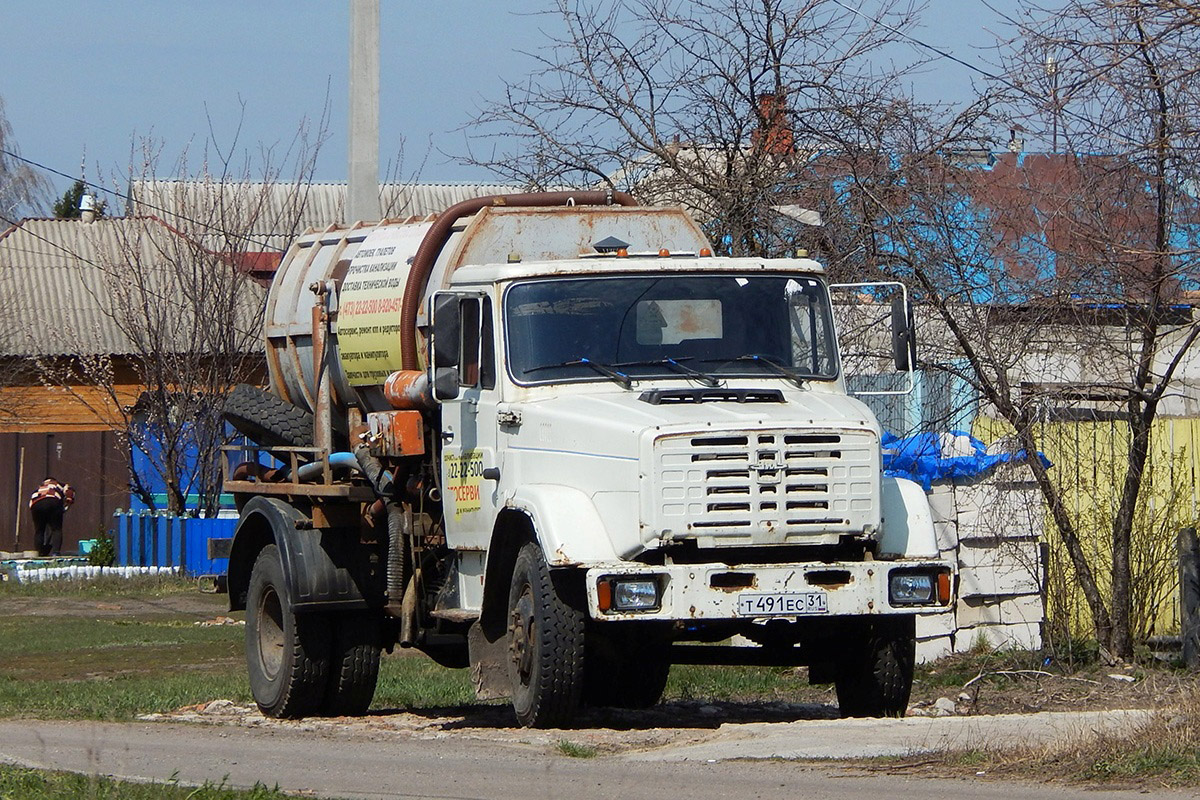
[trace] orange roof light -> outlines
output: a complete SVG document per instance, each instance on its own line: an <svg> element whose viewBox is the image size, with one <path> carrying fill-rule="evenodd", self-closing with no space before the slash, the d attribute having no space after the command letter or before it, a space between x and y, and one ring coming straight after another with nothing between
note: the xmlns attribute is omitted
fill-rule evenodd
<svg viewBox="0 0 1200 800"><path fill-rule="evenodd" d="M617 257L628 257L628 252L626 248L619 248L616 252Z"/></svg>
<svg viewBox="0 0 1200 800"><path fill-rule="evenodd" d="M661 248L658 252L659 257L670 257L670 251L665 248Z"/></svg>
<svg viewBox="0 0 1200 800"><path fill-rule="evenodd" d="M711 257L713 252L708 248L701 248L699 251L699 257Z"/></svg>

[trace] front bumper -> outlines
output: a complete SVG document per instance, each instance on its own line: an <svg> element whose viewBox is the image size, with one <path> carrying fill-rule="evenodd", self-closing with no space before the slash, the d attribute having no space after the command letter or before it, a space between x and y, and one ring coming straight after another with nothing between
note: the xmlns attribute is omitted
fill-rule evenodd
<svg viewBox="0 0 1200 800"><path fill-rule="evenodd" d="M593 567L586 571L586 584L589 614L595 620L722 620L791 619L882 614L929 614L945 611L954 600L923 605L892 605L888 596L889 576L893 571L946 573L954 586L954 567L949 561L921 560L752 565L731 566L721 563L686 565L648 566L624 564ZM658 581L662 598L657 608L641 611L602 610L598 583L615 579L644 578ZM767 616L739 609L739 598L743 595L792 596L823 592L822 610L798 615L778 614Z"/></svg>

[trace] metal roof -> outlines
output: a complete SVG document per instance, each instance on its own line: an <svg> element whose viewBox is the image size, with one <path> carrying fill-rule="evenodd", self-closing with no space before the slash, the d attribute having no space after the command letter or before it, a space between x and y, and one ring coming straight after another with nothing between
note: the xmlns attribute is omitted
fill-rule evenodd
<svg viewBox="0 0 1200 800"><path fill-rule="evenodd" d="M237 272L230 257L209 251L153 218L110 218L88 223L77 220L28 219L0 233L0 331L0 355L29 357L71 355L118 355L145 352L148 343L136 344L134 339L153 329L156 349L177 353L210 354L214 348L214 324L227 324L230 314L217 309L227 299L249 341L256 341L265 289ZM152 318L151 326L139 321Z"/></svg>
<svg viewBox="0 0 1200 800"><path fill-rule="evenodd" d="M245 251L285 250L295 237L309 228L321 229L344 221L347 187L346 183L254 183L147 179L130 182L127 215L153 215L187 231L208 225L207 221L193 218L203 209L206 216L217 213L234 223L221 226L247 239ZM383 218L424 217L442 212L456 203L476 197L526 191L525 187L510 184L393 183L380 185L380 201Z"/></svg>

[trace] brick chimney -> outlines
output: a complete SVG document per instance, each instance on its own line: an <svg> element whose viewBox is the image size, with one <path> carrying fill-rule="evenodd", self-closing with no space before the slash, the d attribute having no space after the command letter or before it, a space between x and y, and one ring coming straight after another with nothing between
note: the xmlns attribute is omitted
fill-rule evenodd
<svg viewBox="0 0 1200 800"><path fill-rule="evenodd" d="M757 147L761 144L768 153L781 156L794 153L794 140L785 96L781 94L764 93L757 96L760 127L753 131L751 137L752 144Z"/></svg>

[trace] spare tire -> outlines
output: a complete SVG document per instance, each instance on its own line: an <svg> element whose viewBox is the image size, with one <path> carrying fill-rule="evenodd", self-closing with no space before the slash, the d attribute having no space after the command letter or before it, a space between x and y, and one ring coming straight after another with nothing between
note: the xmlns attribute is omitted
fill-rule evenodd
<svg viewBox="0 0 1200 800"><path fill-rule="evenodd" d="M223 413L226 420L237 430L259 445L265 447L313 447L314 418L311 413L260 388L246 384L238 384L231 390L226 399Z"/></svg>

